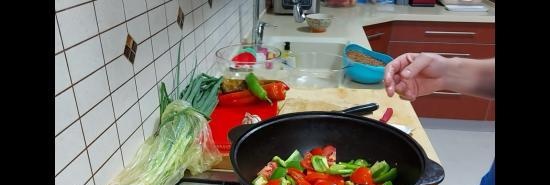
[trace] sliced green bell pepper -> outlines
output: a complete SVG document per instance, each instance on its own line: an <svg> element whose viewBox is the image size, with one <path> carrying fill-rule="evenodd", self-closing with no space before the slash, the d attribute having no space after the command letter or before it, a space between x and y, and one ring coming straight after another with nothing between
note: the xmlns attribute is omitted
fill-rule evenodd
<svg viewBox="0 0 550 185"><path fill-rule="evenodd" d="M325 156L318 155L314 155L311 159L312 160L312 164L315 171L320 172L324 172L328 171L329 167L327 159Z"/></svg>
<svg viewBox="0 0 550 185"><path fill-rule="evenodd" d="M346 168L346 165L342 164L335 164L331 166L330 166L328 170L328 173L331 174L339 174L337 175L345 174L349 174L353 172L355 170L353 169Z"/></svg>
<svg viewBox="0 0 550 185"><path fill-rule="evenodd" d="M376 176L373 180L377 183L388 181L391 181L395 179L397 175L397 168L393 168L387 172L382 174L377 177Z"/></svg>
<svg viewBox="0 0 550 185"><path fill-rule="evenodd" d="M253 185L264 185L268 183L268 180L264 177L260 175L261 176L259 176L255 179L252 181Z"/></svg>
<svg viewBox="0 0 550 185"><path fill-rule="evenodd" d="M290 182L291 181L288 181L284 176L280 178L281 182L280 185L291 185Z"/></svg>
<svg viewBox="0 0 550 185"><path fill-rule="evenodd" d="M271 179L278 179L285 176L287 173L287 169L283 167L277 167L273 172L273 173L270 178Z"/></svg>
<svg viewBox="0 0 550 185"><path fill-rule="evenodd" d="M373 165L370 169L373 178L376 178L381 175L389 171L390 170L390 166L388 165L386 161L377 161L377 162L373 164Z"/></svg>
<svg viewBox="0 0 550 185"><path fill-rule="evenodd" d="M286 167L288 168L292 168L291 167L296 169L300 171L302 171L305 169L301 166L300 161L287 161L286 163Z"/></svg>
<svg viewBox="0 0 550 185"><path fill-rule="evenodd" d="M302 157L299 151L298 150L294 150L292 154L285 160L286 165L287 164L291 161L301 161L302 159Z"/></svg>
<svg viewBox="0 0 550 185"><path fill-rule="evenodd" d="M364 167L369 167L370 165L366 160L362 159L358 159L354 161L353 164Z"/></svg>
<svg viewBox="0 0 550 185"><path fill-rule="evenodd" d="M345 184L343 185L356 185L351 181L345 181Z"/></svg>
<svg viewBox="0 0 550 185"><path fill-rule="evenodd" d="M286 167L286 165L285 161L284 161L278 156L274 156L272 160L272 161L277 163L279 166Z"/></svg>
<svg viewBox="0 0 550 185"><path fill-rule="evenodd" d="M382 184L383 185L393 185L392 181L387 181Z"/></svg>
<svg viewBox="0 0 550 185"><path fill-rule="evenodd" d="M289 181L290 185L296 185L296 183L294 179L288 175L286 175L285 178Z"/></svg>
<svg viewBox="0 0 550 185"><path fill-rule="evenodd" d="M354 163L350 163L338 162L338 165L344 165L346 169L350 169L355 170L360 167L361 167L361 166L353 164Z"/></svg>

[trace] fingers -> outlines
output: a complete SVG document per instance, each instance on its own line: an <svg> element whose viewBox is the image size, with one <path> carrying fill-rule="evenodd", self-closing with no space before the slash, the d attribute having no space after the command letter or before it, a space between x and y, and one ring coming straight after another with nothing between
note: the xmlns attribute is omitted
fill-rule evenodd
<svg viewBox="0 0 550 185"><path fill-rule="evenodd" d="M419 73L431 63L433 59L430 55L422 54L419 55L413 58L409 58L409 59L413 59L411 63L402 70L400 74L405 78L409 79L415 76Z"/></svg>
<svg viewBox="0 0 550 185"><path fill-rule="evenodd" d="M417 53L407 53L398 57L386 65L385 67L384 84L386 88L387 95L390 97L394 96L395 90L395 84L399 83L400 79L399 75L398 75L404 67L410 64L411 60L408 60L418 55Z"/></svg>

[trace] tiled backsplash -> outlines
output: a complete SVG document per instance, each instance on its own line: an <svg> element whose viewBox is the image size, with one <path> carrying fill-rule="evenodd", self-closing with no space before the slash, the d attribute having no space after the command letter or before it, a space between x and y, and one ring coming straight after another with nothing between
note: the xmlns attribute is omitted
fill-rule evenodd
<svg viewBox="0 0 550 185"><path fill-rule="evenodd" d="M153 133L154 125L159 116L157 87L161 81L166 83L168 91L173 92L174 88L172 81L175 77L179 42L181 44L180 86L185 85L190 78L188 74L195 68L200 72L208 72L215 61L215 51L225 45L239 43L243 36L249 34L252 27L252 0L212 0L212 7L206 0L56 0L55 33L55 181L56 185L104 185L120 170L131 161L139 146ZM128 35L137 43L133 64L123 55ZM181 29L177 22L179 7L183 13L183 23Z"/></svg>

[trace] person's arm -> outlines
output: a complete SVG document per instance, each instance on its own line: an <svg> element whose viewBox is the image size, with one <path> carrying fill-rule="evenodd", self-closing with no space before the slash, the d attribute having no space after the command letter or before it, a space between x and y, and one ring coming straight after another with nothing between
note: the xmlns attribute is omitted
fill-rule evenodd
<svg viewBox="0 0 550 185"><path fill-rule="evenodd" d="M493 99L495 95L495 58L482 60L459 58L450 58L449 60L451 65L448 69L443 78L443 90L449 90L475 96Z"/></svg>

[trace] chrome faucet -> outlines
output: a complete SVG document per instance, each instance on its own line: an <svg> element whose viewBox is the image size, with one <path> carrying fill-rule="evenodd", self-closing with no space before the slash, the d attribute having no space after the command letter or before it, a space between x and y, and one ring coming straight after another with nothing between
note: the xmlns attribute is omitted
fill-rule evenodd
<svg viewBox="0 0 550 185"><path fill-rule="evenodd" d="M292 0L293 6L293 15L296 22L300 23L304 22L306 15L305 17L305 12L301 6L300 1L301 0Z"/></svg>
<svg viewBox="0 0 550 185"><path fill-rule="evenodd" d="M274 27L276 28L278 26L273 25L260 21L259 20L259 0L254 0L253 7L253 21L252 40L253 44L262 44L263 40L263 34L266 26L267 27Z"/></svg>

